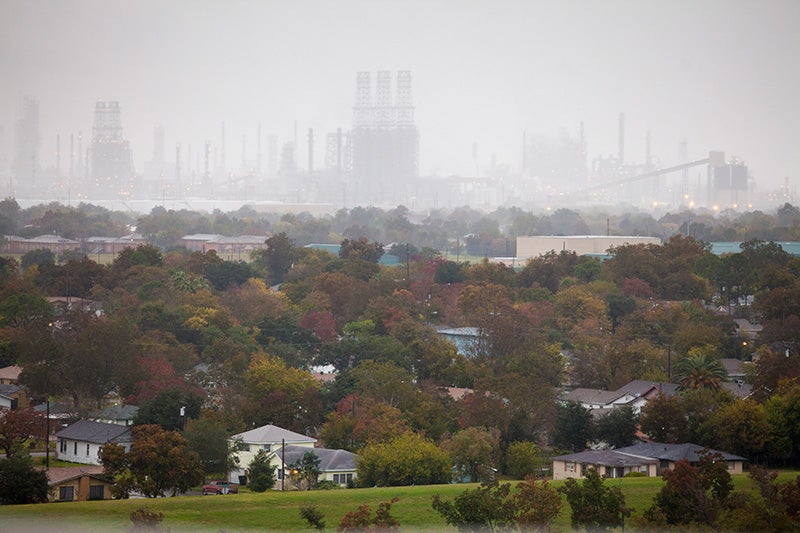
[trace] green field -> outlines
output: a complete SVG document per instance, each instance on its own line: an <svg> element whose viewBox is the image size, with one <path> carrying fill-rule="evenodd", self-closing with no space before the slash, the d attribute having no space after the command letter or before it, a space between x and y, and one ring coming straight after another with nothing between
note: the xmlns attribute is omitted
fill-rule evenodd
<svg viewBox="0 0 800 533"><path fill-rule="evenodd" d="M258 494L246 492L236 495L208 496L185 496L169 498L61 503L0 507L0 529L5 532L30 531L125 531L131 528L130 511L143 507L164 514L163 525L173 531L209 531L213 532L311 530L298 513L302 506L314 505L324 513L327 530L334 531L344 513L356 509L359 505L368 504L374 510L379 503L398 496L398 501L392 508L392 515L398 519L403 530L452 530L431 507L431 496L441 494L444 499L452 499L461 492L477 485L436 485L428 486L295 492L270 491ZM634 515L639 514L650 505L653 497L662 484L661 478L627 478L606 480L606 484L621 487L626 497L626 504L635 509ZM569 507L565 506L556 524L556 530L569 531ZM753 486L746 475L733 476L737 490L754 490ZM793 479L797 472L781 474L781 480ZM561 482L553 482L552 486L560 486Z"/></svg>

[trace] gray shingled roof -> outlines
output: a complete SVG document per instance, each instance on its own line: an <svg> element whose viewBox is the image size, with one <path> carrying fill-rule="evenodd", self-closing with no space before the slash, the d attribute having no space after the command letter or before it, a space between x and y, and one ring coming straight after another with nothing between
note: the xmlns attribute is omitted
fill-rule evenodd
<svg viewBox="0 0 800 533"><path fill-rule="evenodd" d="M320 458L320 463L319 467L322 472L343 471L351 471L356 469L355 462L356 455L346 450L319 448L311 448L302 446L286 445L283 451L277 450L273 453L279 458L283 452L284 463L288 465L299 462L306 452L312 452Z"/></svg>
<svg viewBox="0 0 800 533"><path fill-rule="evenodd" d="M618 450L589 450L587 451L553 457L553 460L599 465L614 467L631 467L657 463L657 459L628 453L622 453Z"/></svg>
<svg viewBox="0 0 800 533"><path fill-rule="evenodd" d="M266 425L248 431L231 436L229 440L241 439L243 443L254 444L280 443L282 440L288 443L308 442L315 443L316 439L272 425Z"/></svg>
<svg viewBox="0 0 800 533"><path fill-rule="evenodd" d="M131 420L137 413L140 407L132 405L112 405L95 412L91 417L95 419L106 420Z"/></svg>
<svg viewBox="0 0 800 533"><path fill-rule="evenodd" d="M642 443L618 449L614 451L675 462L685 459L691 462L695 462L699 461L699 456L706 448L702 446L690 443L678 444L670 444L664 443L651 442L647 443ZM747 462L747 458L711 449L707 450L712 453L720 453L724 459L734 461L738 460Z"/></svg>
<svg viewBox="0 0 800 533"><path fill-rule="evenodd" d="M93 443L103 444L111 441L120 442L127 442L132 440L130 427L114 424L103 423L86 420L81 420L56 433L56 437Z"/></svg>

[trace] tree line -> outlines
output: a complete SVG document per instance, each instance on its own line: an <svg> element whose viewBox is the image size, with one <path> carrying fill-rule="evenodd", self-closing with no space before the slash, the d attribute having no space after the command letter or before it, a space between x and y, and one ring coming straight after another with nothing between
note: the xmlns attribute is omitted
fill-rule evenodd
<svg viewBox="0 0 800 533"><path fill-rule="evenodd" d="M227 261L214 254L148 245L123 251L109 264L98 264L87 257L0 259L0 362L24 366L21 379L35 396L67 398L83 416L112 398L140 406L136 422L184 432L197 451L206 473L219 472L227 453L225 436L268 423L317 437L328 447L352 450L379 465L399 457L412 464L429 445L439 450L421 474L405 467L390 480L363 458L358 476L366 484L398 484L449 480L453 462L460 475L475 479L486 466L521 477L542 468L546 452L584 449L590 442L625 443L638 421L654 437L670 442L688 439L773 464L798 465L798 403L799 261L772 242L749 239L737 253L716 257L707 242L677 232L662 245L635 245L616 247L605 261L561 251L532 259L518 270L502 263L453 261L439 252L409 254L407 263L393 268L377 264L384 247L365 234L343 238L339 256L301 246L285 231L266 238L267 248L253 253L248 261ZM571 424L570 408L555 400L564 385L613 390L632 380L670 381L684 365L705 359L711 364L724 356L752 362L753 398L739 401L721 391L709 365L709 379L687 380L679 397L652 403L639 420L625 418ZM471 326L478 333L464 354L435 330L437 326ZM54 309L45 298L54 294L100 302L102 315L75 309ZM763 327L757 342L750 342L736 327L733 318L747 318ZM319 367L334 369L335 379L322 382L310 372ZM753 438L737 439L733 427L747 428ZM587 416L574 408L576 419Z"/></svg>

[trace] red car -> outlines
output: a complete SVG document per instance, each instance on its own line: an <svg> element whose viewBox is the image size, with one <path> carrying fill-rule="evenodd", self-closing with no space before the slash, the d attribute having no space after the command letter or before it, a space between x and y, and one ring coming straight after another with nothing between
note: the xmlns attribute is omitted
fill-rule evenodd
<svg viewBox="0 0 800 533"><path fill-rule="evenodd" d="M207 484L203 485L202 490L203 495L212 494L221 494L238 493L238 485L234 484L221 480L213 480Z"/></svg>

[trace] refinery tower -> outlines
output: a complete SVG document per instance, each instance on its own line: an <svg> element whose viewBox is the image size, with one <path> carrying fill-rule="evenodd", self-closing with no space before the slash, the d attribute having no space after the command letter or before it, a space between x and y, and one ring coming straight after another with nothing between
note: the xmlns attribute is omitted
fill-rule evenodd
<svg viewBox="0 0 800 533"><path fill-rule="evenodd" d="M91 177L87 192L92 196L101 197L126 197L131 194L133 183L133 168L132 157L129 143L123 139L119 103L115 101L97 101L95 108L92 143L91 148Z"/></svg>
<svg viewBox="0 0 800 533"><path fill-rule="evenodd" d="M375 81L375 91L373 96L370 72L357 72L356 94L350 143L351 170L354 188L363 197L359 200L370 202L392 202L419 174L418 154L419 150L419 135L414 120L410 71L397 71L396 90L393 95L391 71L377 71Z"/></svg>

